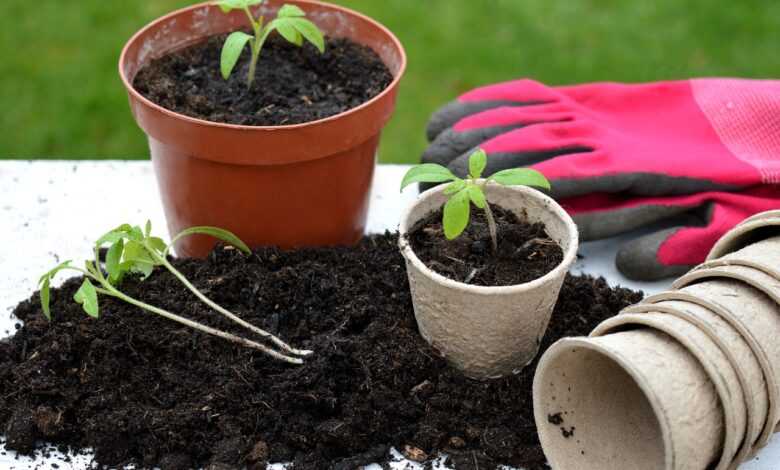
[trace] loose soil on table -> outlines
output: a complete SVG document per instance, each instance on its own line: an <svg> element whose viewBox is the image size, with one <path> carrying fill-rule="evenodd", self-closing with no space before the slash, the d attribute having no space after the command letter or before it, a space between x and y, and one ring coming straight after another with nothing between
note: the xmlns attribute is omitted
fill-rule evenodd
<svg viewBox="0 0 780 470"><path fill-rule="evenodd" d="M135 89L154 103L181 114L214 122L258 126L289 125L313 121L335 115L361 105L383 91L393 80L392 75L376 53L369 48L344 39L327 38L325 53L321 55L315 47L307 43L302 47L295 46L273 34L265 44L258 63L255 81L250 89L246 84L250 55L246 47L229 80L222 79L220 68L220 57L225 35L212 37L202 43L181 50L154 61L139 71L134 80Z"/></svg>
<svg viewBox="0 0 780 470"><path fill-rule="evenodd" d="M546 468L533 419L531 391L535 362L518 375L485 383L468 380L454 370L420 337L414 318L403 260L397 249L397 235L386 234L366 238L355 248L310 249L288 252L264 248L247 257L234 250L216 248L207 260L179 260L174 263L209 296L251 322L275 332L295 346L313 349L317 354L301 367L280 363L254 351L191 330L111 299L102 300L102 319L89 319L71 299L80 282L73 278L52 292L52 323L41 315L37 296L20 304L14 312L25 324L11 337L0 342L0 431L6 435L8 447L29 454L43 439L64 448L94 448L98 464L114 468L127 464L167 469L212 468L264 468L265 462L293 461L296 469L353 469L368 462L385 460L390 445L420 460L446 450L454 467L491 469L502 463L536 469ZM586 334L601 321L641 298L638 293L608 286L603 279L570 275L566 280L541 350L562 336ZM122 288L129 294L213 326L241 332L202 305L167 272L158 270L144 283L128 278Z"/></svg>
<svg viewBox="0 0 780 470"><path fill-rule="evenodd" d="M498 250L494 254L485 211L472 207L471 220L464 233L452 241L445 238L442 223L442 208L432 212L414 225L407 235L414 252L427 267L444 276L457 281L482 286L505 286L521 284L540 278L551 271L563 261L563 252L560 246L548 236L544 224L538 223L531 224L520 219L512 212L491 204L498 233Z"/></svg>

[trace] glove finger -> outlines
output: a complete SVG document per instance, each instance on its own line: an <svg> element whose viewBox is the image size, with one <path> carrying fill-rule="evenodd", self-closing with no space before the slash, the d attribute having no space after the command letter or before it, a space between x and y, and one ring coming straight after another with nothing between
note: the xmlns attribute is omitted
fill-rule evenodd
<svg viewBox="0 0 780 470"><path fill-rule="evenodd" d="M457 100L446 104L433 113L429 119L426 129L426 135L429 142L433 142L441 133L455 125L459 121L465 117L483 112L487 110L508 106L522 106L527 103L520 103L504 100L493 100L464 102Z"/></svg>
<svg viewBox="0 0 780 470"><path fill-rule="evenodd" d="M489 156L483 175L488 176L498 171L510 168L527 167L549 160L562 155L592 151L592 147L584 143L592 140L586 138L579 122L575 121L548 122L531 125L505 133L484 142L481 146ZM447 167L457 175L464 176L468 173L468 160L473 148L453 160Z"/></svg>
<svg viewBox="0 0 780 470"><path fill-rule="evenodd" d="M433 114L429 121L426 131L428 141L432 142L439 134L465 117L490 109L503 106L515 106L519 107L561 101L567 99L562 93L533 80L523 79L480 87L462 95L455 101L448 103Z"/></svg>
<svg viewBox="0 0 780 470"><path fill-rule="evenodd" d="M555 89L533 80L527 79L522 79L485 86L475 89L460 96L459 100L463 102L482 101L498 101L525 102L556 102L569 99L566 95Z"/></svg>
<svg viewBox="0 0 780 470"><path fill-rule="evenodd" d="M428 147L422 155L422 161L426 163L437 163L445 166L462 154L480 145L484 142L505 133L533 124L538 124L548 122L564 122L574 119L572 114L564 111L558 106L539 105L523 108L503 106L467 117L456 123L454 127L443 130Z"/></svg>
<svg viewBox="0 0 780 470"><path fill-rule="evenodd" d="M665 244L678 233L687 227L675 227L655 232L635 239L625 244L618 250L615 263L618 270L627 278L638 281L653 281L665 278L680 276L694 267L698 263L668 264L659 258L659 253Z"/></svg>
<svg viewBox="0 0 780 470"><path fill-rule="evenodd" d="M608 238L684 214L699 205L700 201L692 201L686 205L676 201L644 203L641 199L627 199L618 195L604 194L594 194L576 198L562 200L561 204L571 215L578 227L581 240L588 241Z"/></svg>

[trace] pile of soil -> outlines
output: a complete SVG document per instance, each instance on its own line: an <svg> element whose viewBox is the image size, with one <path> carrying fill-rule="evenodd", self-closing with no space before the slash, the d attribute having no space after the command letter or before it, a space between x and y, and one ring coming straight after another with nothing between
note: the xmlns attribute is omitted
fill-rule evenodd
<svg viewBox="0 0 780 470"><path fill-rule="evenodd" d="M274 332L294 345L317 351L302 367L271 360L261 353L199 333L112 299L102 299L102 319L90 319L71 298L81 282L74 278L52 292L53 322L45 321L36 296L18 305L14 312L25 324L15 335L0 342L0 431L6 435L8 448L30 454L39 439L75 449L94 448L98 464L113 468L129 464L166 470L204 467L213 469L264 468L265 462L293 461L296 469L353 469L362 464L384 460L391 445L420 460L444 449L456 468L491 469L502 463L534 469L546 468L533 419L531 392L535 363L516 376L484 383L469 380L450 368L418 334L408 290L404 262L397 249L397 235L386 234L366 238L356 247L290 251L262 249L247 257L235 250L216 248L207 260L179 260L174 263L206 294L249 321ZM641 298L639 293L608 286L604 280L583 276L568 276L541 350L562 336L586 334L601 321ZM158 270L144 282L128 278L122 288L130 295L213 326L242 333L199 302L167 272Z"/></svg>
<svg viewBox="0 0 780 470"><path fill-rule="evenodd" d="M313 121L335 115L363 104L382 92L393 80L392 75L380 58L372 49L345 39L326 38L326 47L323 55L309 42L298 48L273 33L262 49L253 85L248 89L246 81L250 58L249 47L245 49L229 80L222 78L220 70L220 54L226 35L214 36L203 42L157 59L139 71L134 80L134 88L154 103L181 114L214 122L256 126L289 125Z"/></svg>
<svg viewBox="0 0 780 470"><path fill-rule="evenodd" d="M485 286L505 286L521 284L545 276L563 261L563 250L547 233L544 224L534 223L519 219L514 213L499 206L490 204L497 228L498 248L494 253L485 212L472 206L470 223L462 234L453 240L447 240L444 234L442 219L443 208L433 211L414 225L407 235L415 254L430 269L446 277L464 283Z"/></svg>

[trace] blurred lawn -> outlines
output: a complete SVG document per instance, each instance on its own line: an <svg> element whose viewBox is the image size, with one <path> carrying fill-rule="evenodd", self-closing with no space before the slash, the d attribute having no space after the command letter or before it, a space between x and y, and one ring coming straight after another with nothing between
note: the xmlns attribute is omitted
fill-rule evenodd
<svg viewBox="0 0 780 470"><path fill-rule="evenodd" d="M415 162L424 146L423 128L429 114L439 105L475 86L520 77L531 77L550 84L559 84L600 80L637 81L704 76L780 77L780 3L761 0L656 0L650 1L598 0L336 0L384 23L400 37L410 57L409 71L402 86L398 112L385 134L381 157L386 162ZM164 13L191 3L185 0L132 0L125 2L101 0L42 0L33 4L26 0L2 0L0 15L0 158L147 158L148 152L143 134L133 123L115 67L120 49L133 32Z"/></svg>

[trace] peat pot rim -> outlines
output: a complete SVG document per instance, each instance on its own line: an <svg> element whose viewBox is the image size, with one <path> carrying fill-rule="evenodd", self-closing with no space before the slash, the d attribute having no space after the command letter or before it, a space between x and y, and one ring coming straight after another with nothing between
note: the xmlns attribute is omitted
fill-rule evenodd
<svg viewBox="0 0 780 470"><path fill-rule="evenodd" d="M332 116L312 121L297 124L270 126L251 126L216 122L196 118L181 114L159 105L148 99L136 90L132 84L132 80L125 72L125 66L129 49L148 32L161 24L188 12L203 8L220 8L211 1L200 3L176 10L154 20L146 25L134 34L125 44L121 53L118 66L120 76L124 86L133 98L150 108L171 118L182 120L194 125L242 131L262 131L295 130L313 127L341 119L349 115L357 113L373 105L394 91L403 77L407 66L407 55L399 39L386 27L372 18L351 9L318 0L295 0L296 3L308 4L330 9L361 20L370 23L385 34L399 54L398 70L393 75L393 79L387 87L374 97L358 106Z"/></svg>
<svg viewBox="0 0 780 470"><path fill-rule="evenodd" d="M412 212L419 205L437 196L445 190L446 184L441 184L420 194L416 200L405 209L401 216L399 228L399 247L403 256L422 273L436 282L449 288L456 289L478 295L507 295L520 293L535 289L552 281L557 278L566 274L576 257L578 249L578 229L573 220L565 210L551 198L540 191L526 186L506 186L491 182L487 184L490 191L511 191L520 193L524 196L538 200L566 226L569 237L569 246L564 252L563 260L551 270L543 276L525 283L507 286L482 286L463 283L446 277L427 267L417 256L409 243L406 239L406 235L413 224L418 221L409 221ZM556 240L563 251L565 248ZM511 212L513 208L503 207Z"/></svg>

